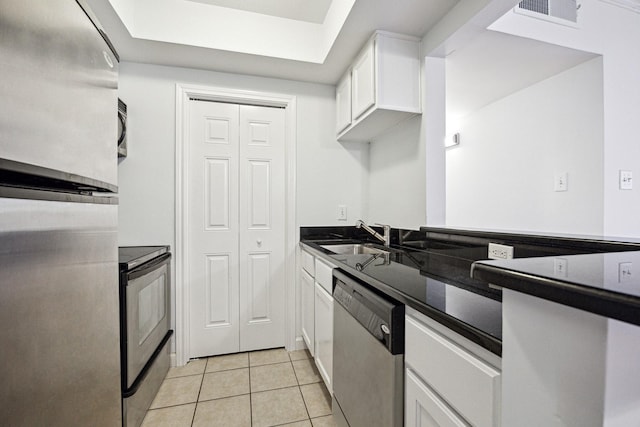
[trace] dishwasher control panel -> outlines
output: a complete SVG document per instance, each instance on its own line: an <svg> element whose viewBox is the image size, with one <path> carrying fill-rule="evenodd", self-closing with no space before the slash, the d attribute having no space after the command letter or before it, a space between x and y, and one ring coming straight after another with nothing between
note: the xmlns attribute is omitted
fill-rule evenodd
<svg viewBox="0 0 640 427"><path fill-rule="evenodd" d="M372 290L365 284L338 271L334 270L334 290L333 294L334 300L338 303L373 336L379 341L393 354L402 354L404 350L404 305L395 301L383 297Z"/></svg>

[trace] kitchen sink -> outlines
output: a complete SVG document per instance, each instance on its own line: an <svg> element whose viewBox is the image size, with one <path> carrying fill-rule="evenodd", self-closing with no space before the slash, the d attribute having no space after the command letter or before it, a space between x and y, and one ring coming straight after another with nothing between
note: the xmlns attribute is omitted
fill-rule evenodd
<svg viewBox="0 0 640 427"><path fill-rule="evenodd" d="M320 245L321 247L330 251L336 254L387 254L391 251L381 249L377 247L373 246L369 244L329 244L325 245Z"/></svg>

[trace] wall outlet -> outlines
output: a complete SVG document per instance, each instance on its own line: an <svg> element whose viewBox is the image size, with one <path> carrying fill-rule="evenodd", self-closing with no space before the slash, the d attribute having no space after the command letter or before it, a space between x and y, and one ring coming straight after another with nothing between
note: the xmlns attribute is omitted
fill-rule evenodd
<svg viewBox="0 0 640 427"><path fill-rule="evenodd" d="M338 205L337 218L339 220L343 221L347 221L347 206L345 205Z"/></svg>
<svg viewBox="0 0 640 427"><path fill-rule="evenodd" d="M632 281L632 267L633 263L631 262L623 262L618 264L618 282L621 283L626 283Z"/></svg>
<svg viewBox="0 0 640 427"><path fill-rule="evenodd" d="M513 246L504 245L500 244L493 243L489 243L488 248L488 255L489 259L512 259L514 250Z"/></svg>

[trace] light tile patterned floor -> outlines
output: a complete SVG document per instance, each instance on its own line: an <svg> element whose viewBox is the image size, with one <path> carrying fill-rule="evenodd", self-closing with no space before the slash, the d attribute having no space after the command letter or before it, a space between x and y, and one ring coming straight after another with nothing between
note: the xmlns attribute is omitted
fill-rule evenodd
<svg viewBox="0 0 640 427"><path fill-rule="evenodd" d="M274 426L309 427L335 427L331 411L331 398L307 350L288 352L283 349L268 350L212 357L205 359L193 360L183 367L171 368L143 422L143 427L184 426L265 427Z"/></svg>

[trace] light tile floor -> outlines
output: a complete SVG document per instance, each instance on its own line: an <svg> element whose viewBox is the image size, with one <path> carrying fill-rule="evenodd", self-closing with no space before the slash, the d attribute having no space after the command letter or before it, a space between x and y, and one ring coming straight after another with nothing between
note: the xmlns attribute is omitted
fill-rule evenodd
<svg viewBox="0 0 640 427"><path fill-rule="evenodd" d="M288 352L284 348L246 353L242 353L192 360L186 366L170 369L143 422L142 427L220 426L229 427L256 427L279 426L304 427L336 427L331 412L331 398L307 350Z"/></svg>

